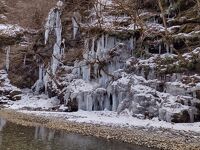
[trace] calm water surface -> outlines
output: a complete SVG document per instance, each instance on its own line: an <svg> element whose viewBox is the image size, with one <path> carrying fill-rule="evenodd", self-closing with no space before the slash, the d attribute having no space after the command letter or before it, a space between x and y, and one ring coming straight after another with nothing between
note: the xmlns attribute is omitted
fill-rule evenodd
<svg viewBox="0 0 200 150"><path fill-rule="evenodd" d="M58 131L52 130L42 127L27 127L20 125L15 124L8 122L5 120L0 118L0 150L153 150L151 149L137 146L125 143L123 143L116 141L109 141L99 138L97 138L89 136L84 136L77 134L72 134L66 133L63 131Z"/></svg>

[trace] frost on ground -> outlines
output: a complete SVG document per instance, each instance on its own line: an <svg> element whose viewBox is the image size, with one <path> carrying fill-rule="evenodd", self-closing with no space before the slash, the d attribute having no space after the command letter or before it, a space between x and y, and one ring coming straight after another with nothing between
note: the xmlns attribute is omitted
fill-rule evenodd
<svg viewBox="0 0 200 150"><path fill-rule="evenodd" d="M160 128L167 129L180 130L190 132L188 131L200 133L200 122L196 123L182 123L176 124L170 123L163 121L159 121L157 117L151 120L145 119L146 120L142 119L135 118L127 114L123 114L119 115L115 112L111 111L84 111L80 110L77 112L55 112L35 111L29 111L23 110L19 112L21 112L38 116L43 116L53 118L57 118L62 119L65 121L70 121L80 123L87 123L101 125L105 125L115 127L140 127L148 129L149 128L155 128L159 129Z"/></svg>
<svg viewBox="0 0 200 150"><path fill-rule="evenodd" d="M59 104L57 100L54 98L49 98L45 95L44 94L40 95L34 95L31 93L23 93L22 98L21 100L15 102L14 101L12 105L8 106L9 108L14 109L31 109L31 110L35 109L39 110L40 109L47 110L54 107Z"/></svg>

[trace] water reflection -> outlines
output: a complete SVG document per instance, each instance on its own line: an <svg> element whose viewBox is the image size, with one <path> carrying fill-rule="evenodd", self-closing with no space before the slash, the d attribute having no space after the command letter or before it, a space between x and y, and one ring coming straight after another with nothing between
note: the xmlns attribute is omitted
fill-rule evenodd
<svg viewBox="0 0 200 150"><path fill-rule="evenodd" d="M51 130L47 128L41 127L36 127L35 130L35 137L34 135L35 139L42 139L44 141L50 141L54 139L55 135L55 130Z"/></svg>
<svg viewBox="0 0 200 150"><path fill-rule="evenodd" d="M3 128L6 124L6 120L1 118L0 119L0 130L1 132Z"/></svg>
<svg viewBox="0 0 200 150"><path fill-rule="evenodd" d="M2 132L1 132L6 124L6 120L1 118L0 119L0 145L3 145L2 144L2 136L3 138ZM0 146L0 147L1 147L2 146Z"/></svg>
<svg viewBox="0 0 200 150"><path fill-rule="evenodd" d="M124 143L122 143L115 141L107 141L103 139L75 134L68 134L62 131L58 131L52 130L42 127L26 127L19 125L14 124L1 119L0 120L0 150L8 150L6 149L13 150L150 150L150 149L133 145Z"/></svg>

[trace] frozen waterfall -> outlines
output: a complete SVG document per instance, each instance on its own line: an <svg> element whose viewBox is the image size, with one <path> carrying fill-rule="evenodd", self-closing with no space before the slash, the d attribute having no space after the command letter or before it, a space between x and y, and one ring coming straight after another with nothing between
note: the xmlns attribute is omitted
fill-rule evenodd
<svg viewBox="0 0 200 150"><path fill-rule="evenodd" d="M60 9L56 7L57 8L52 9L47 19L45 31L45 44L47 44L48 39L51 32L55 31L56 41L54 45L53 51L52 58L51 66L52 74L55 75L57 68L61 62L62 57L64 54L64 44L65 40L62 40L62 27L60 15L61 15Z"/></svg>
<svg viewBox="0 0 200 150"><path fill-rule="evenodd" d="M136 39L134 36L132 36L126 39L122 39L119 37L107 34L103 34L100 36L95 36L86 38L84 44L85 48L83 56L84 60L75 64L76 70L73 74L77 74L77 77L82 79L80 80L87 86L92 88L90 89L84 89L87 91L80 91L77 93L72 94L66 93L72 96L68 99L75 99L78 103L78 109L81 109L89 111L98 110L109 110L116 111L120 102L126 97L126 92L116 93L114 89L108 89L109 85L112 83L115 72L116 72L125 67L125 60L131 57L132 51L135 49ZM75 89L82 88L82 85L76 85Z"/></svg>

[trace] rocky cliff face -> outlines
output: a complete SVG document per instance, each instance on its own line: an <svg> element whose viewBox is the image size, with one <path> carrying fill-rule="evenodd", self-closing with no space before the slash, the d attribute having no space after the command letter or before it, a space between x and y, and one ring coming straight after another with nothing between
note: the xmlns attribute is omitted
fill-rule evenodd
<svg viewBox="0 0 200 150"><path fill-rule="evenodd" d="M10 0L1 0L0 3L1 10L0 13L0 69L5 68L6 64L6 59L7 49L10 49L9 58L9 78L13 84L21 88L31 87L37 79L38 74L37 63L34 55L38 52L34 51L35 45L39 45L41 47L43 44L43 39L41 39L40 30L43 26L43 22L45 19L51 7L53 7L55 1L49 1L45 3L39 0L35 1L30 1L24 0L22 1L18 0L14 1Z"/></svg>
<svg viewBox="0 0 200 150"><path fill-rule="evenodd" d="M19 86L29 86L35 83L32 89L36 94L45 93L50 97L57 96L61 104L65 104L68 108L68 111L75 111L81 109L90 111L97 110L107 110L116 111L119 113L128 113L134 117L145 118L159 117L160 120L164 120L170 122L191 122L200 121L200 88L199 83L200 79L199 72L200 39L200 26L199 1L187 0L162 1L147 0L143 0L139 2L114 0L89 1L85 2L71 1L59 1L56 6L51 9L46 20L45 26L45 30L38 32L28 32L26 38L28 42L32 42L31 46L27 46L26 54L23 60L28 71L20 78L28 80L12 82ZM15 80L19 78L8 71L9 76ZM1 57L6 60L6 54ZM10 70L13 71L16 66Z"/></svg>

